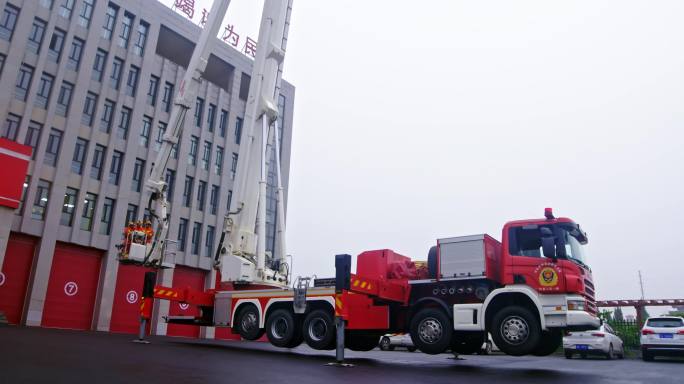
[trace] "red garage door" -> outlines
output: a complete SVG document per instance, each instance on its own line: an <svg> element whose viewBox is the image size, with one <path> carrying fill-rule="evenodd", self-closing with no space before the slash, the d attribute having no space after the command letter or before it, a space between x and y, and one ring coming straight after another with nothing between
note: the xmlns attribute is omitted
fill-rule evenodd
<svg viewBox="0 0 684 384"><path fill-rule="evenodd" d="M102 251L94 249L63 243L57 243L54 254L43 313L42 326L49 327L88 330L91 326L95 300L98 286Z"/></svg>
<svg viewBox="0 0 684 384"><path fill-rule="evenodd" d="M16 233L11 233L9 239L0 276L0 311L4 312L9 323L14 324L20 323L24 305L29 276L33 260L36 242L36 238Z"/></svg>
<svg viewBox="0 0 684 384"><path fill-rule="evenodd" d="M143 283L145 273L153 269L137 266L120 264L118 270L111 318L110 329L111 332L129 333L137 333L139 329L139 310L141 301ZM149 329L149 321L147 324Z"/></svg>
<svg viewBox="0 0 684 384"><path fill-rule="evenodd" d="M195 290L204 290L204 284L207 271L186 267L177 266L174 270L172 288L183 288L188 287ZM172 336L199 337L199 332L200 328L196 326L187 325L169 324L167 330L167 335ZM200 316L199 310L196 307L176 302L170 302L169 316Z"/></svg>

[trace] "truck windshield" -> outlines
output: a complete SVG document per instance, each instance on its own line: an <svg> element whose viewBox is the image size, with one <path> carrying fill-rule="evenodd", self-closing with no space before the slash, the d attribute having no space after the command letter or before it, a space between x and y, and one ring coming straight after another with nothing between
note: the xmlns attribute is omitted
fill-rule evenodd
<svg viewBox="0 0 684 384"><path fill-rule="evenodd" d="M556 233L563 237L567 258L575 261L581 264L586 264L586 258L584 246L587 242L586 235L581 231L577 225L568 223L544 225L529 225L517 227L511 227L509 233L509 251L511 255L527 256L532 257L544 257L541 242L541 233L540 228L545 227L551 229L553 233Z"/></svg>
<svg viewBox="0 0 684 384"><path fill-rule="evenodd" d="M581 235L577 234L573 235L573 231L563 228L563 232L565 233L565 242L566 254L568 259L573 259L580 262L582 264L586 264L585 250L582 242L577 238Z"/></svg>

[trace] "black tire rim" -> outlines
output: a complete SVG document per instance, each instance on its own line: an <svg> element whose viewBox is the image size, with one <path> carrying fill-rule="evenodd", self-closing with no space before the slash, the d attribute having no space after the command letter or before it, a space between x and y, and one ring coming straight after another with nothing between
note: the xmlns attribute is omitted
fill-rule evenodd
<svg viewBox="0 0 684 384"><path fill-rule="evenodd" d="M501 323L500 332L501 336L505 342L511 345L520 345L524 343L528 340L530 333L529 325L525 319L516 315L511 315L503 319L505 320Z"/></svg>
<svg viewBox="0 0 684 384"><path fill-rule="evenodd" d="M258 322L256 314L253 312L248 312L242 317L241 322L241 326L244 331L249 332L253 330L258 327Z"/></svg>
<svg viewBox="0 0 684 384"><path fill-rule="evenodd" d="M389 339L387 338L383 338L381 342L381 348L387 350L385 349L389 349L390 343Z"/></svg>
<svg viewBox="0 0 684 384"><path fill-rule="evenodd" d="M440 321L432 317L429 317L422 320L419 325L418 328L419 337L421 341L427 344L434 344L438 342L442 337L444 331L442 325Z"/></svg>
<svg viewBox="0 0 684 384"><path fill-rule="evenodd" d="M271 325L271 334L277 339L284 339L288 331L289 327L288 323L286 319L282 317L279 317L273 321Z"/></svg>
<svg viewBox="0 0 684 384"><path fill-rule="evenodd" d="M308 327L307 332L309 337L312 341L319 342L324 339L328 332L328 326L326 321L323 318L317 317L310 321Z"/></svg>

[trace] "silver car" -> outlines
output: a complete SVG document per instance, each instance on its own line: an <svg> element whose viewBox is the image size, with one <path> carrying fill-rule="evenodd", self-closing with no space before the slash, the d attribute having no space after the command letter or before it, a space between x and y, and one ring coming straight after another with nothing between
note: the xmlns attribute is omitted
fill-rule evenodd
<svg viewBox="0 0 684 384"><path fill-rule="evenodd" d="M578 354L583 358L589 355L599 355L604 356L608 359L612 359L616 357L624 358L624 342L617 336L615 331L607 324L602 324L599 329L582 332L572 332L563 338L563 345L566 358L570 359L574 354Z"/></svg>
<svg viewBox="0 0 684 384"><path fill-rule="evenodd" d="M398 347L405 347L409 352L413 352L417 349L414 345L409 334L408 333L404 334L399 333L397 334L388 334L383 336L380 340L379 346L381 350L386 351L391 351Z"/></svg>

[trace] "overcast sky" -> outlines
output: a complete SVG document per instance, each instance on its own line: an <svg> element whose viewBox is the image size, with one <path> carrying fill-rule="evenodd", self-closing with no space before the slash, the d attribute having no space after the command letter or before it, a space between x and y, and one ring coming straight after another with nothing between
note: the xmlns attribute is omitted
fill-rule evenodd
<svg viewBox="0 0 684 384"><path fill-rule="evenodd" d="M638 269L643 272L646 298L683 298L684 252L681 247L684 198L684 2L678 1L343 1L295 0L284 77L296 86L287 240L296 274L330 276L334 273L333 255L387 247L416 259L425 259L429 247L440 237L488 233L500 240L502 224L510 220L542 217L544 207L553 207L556 214L573 218L589 233L589 258L600 299L639 298ZM238 32L257 38L262 1L232 0L227 19ZM196 22L212 0L197 0Z"/></svg>

